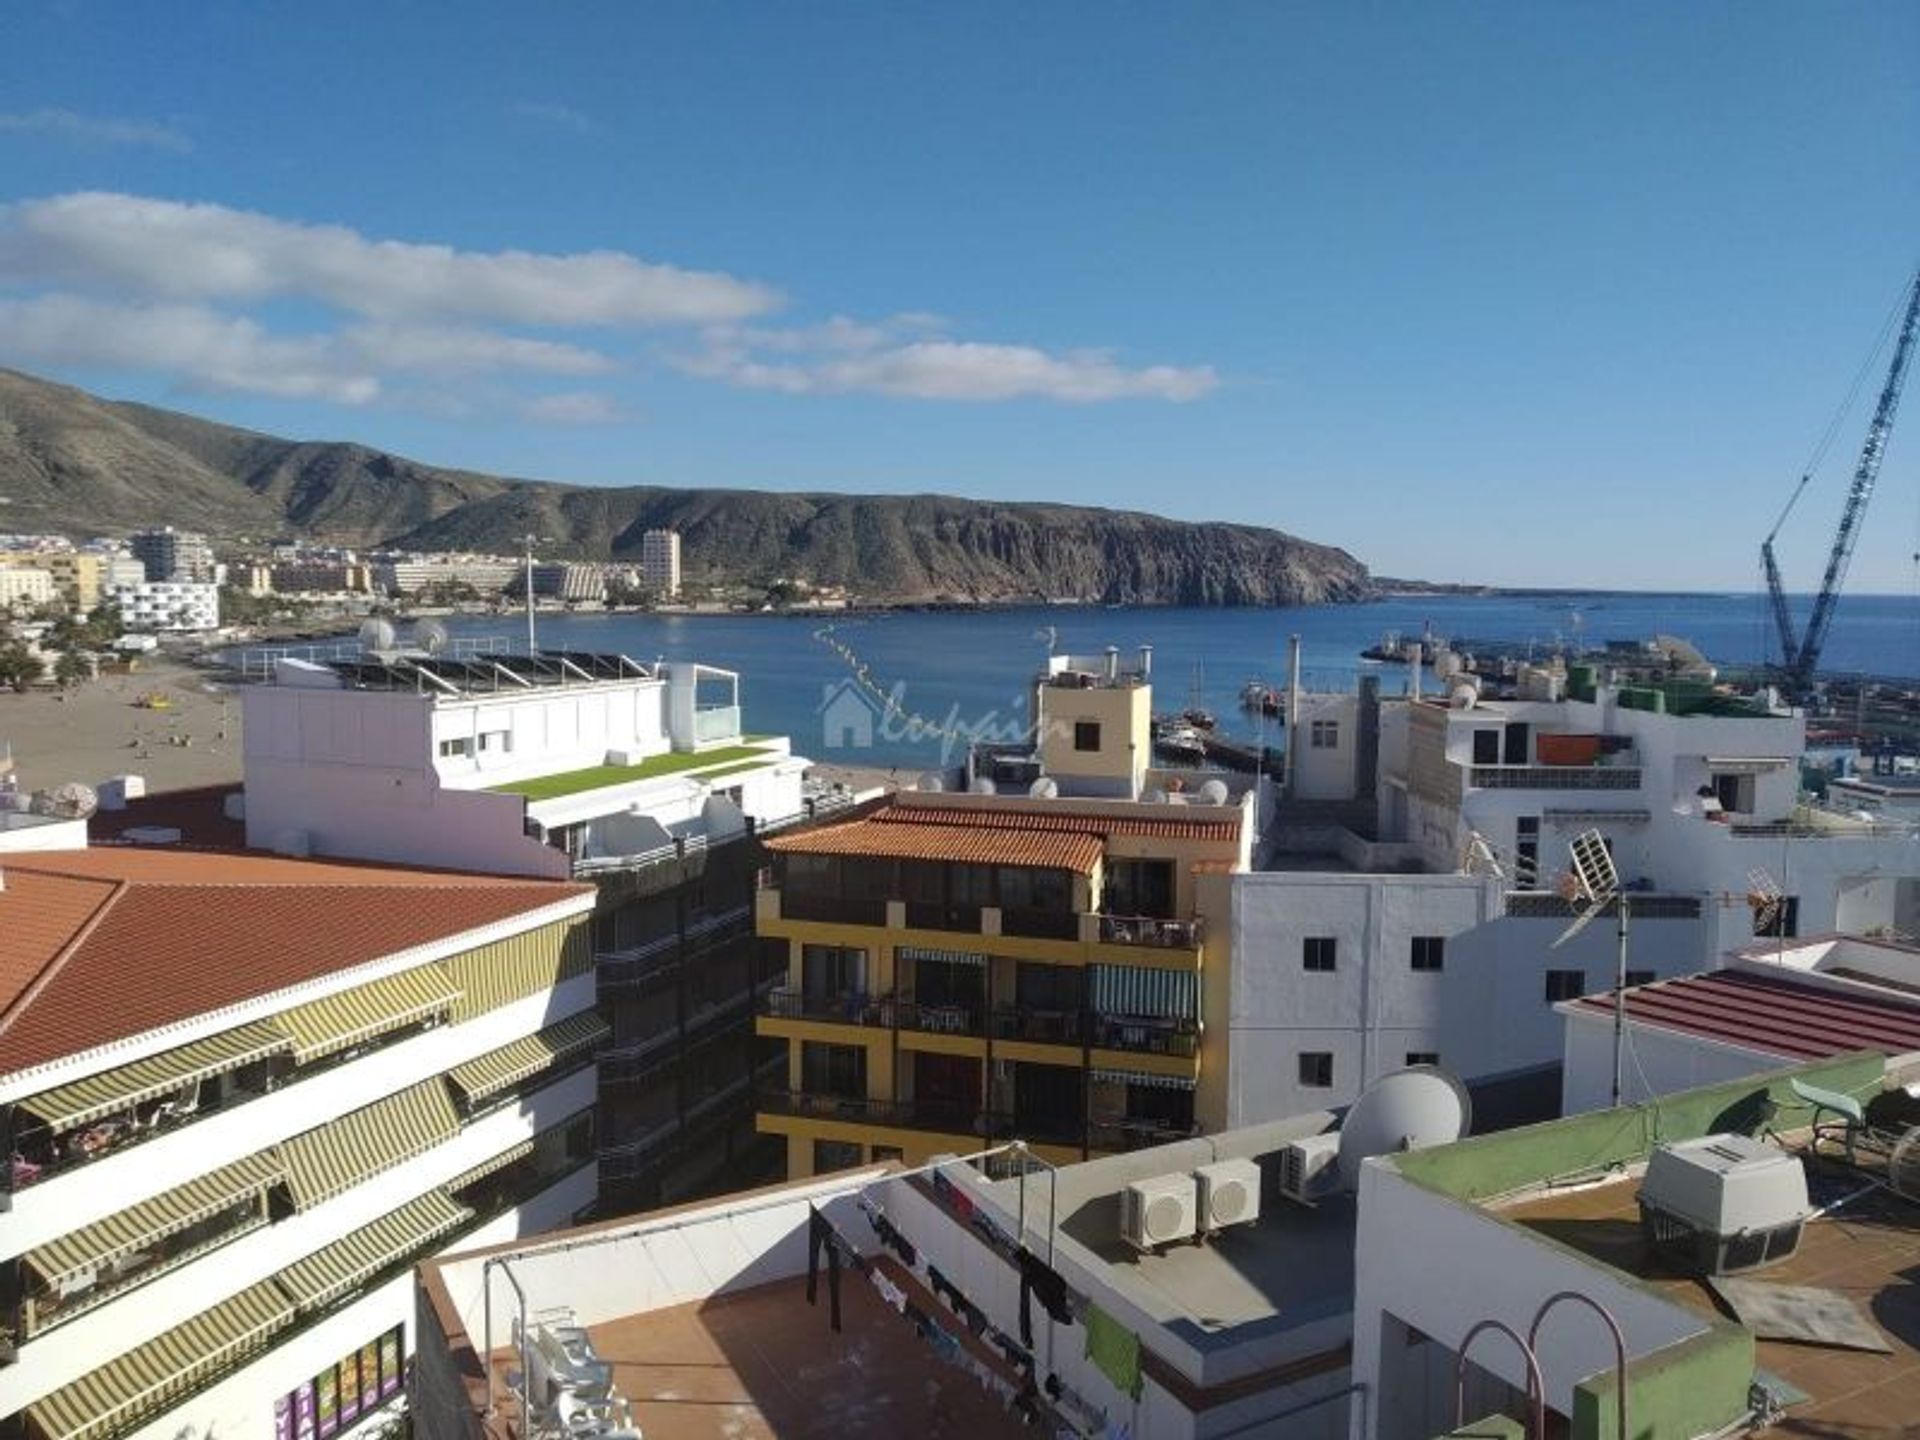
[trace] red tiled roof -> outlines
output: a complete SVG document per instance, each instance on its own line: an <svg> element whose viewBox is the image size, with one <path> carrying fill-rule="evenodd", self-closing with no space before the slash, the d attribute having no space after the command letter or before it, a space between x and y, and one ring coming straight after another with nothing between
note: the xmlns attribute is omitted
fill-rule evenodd
<svg viewBox="0 0 1920 1440"><path fill-rule="evenodd" d="M1640 986L1627 992L1627 1013L1634 1022L1798 1060L1825 1058L1862 1048L1896 1054L1920 1050L1920 1006L1858 993L1846 993L1781 976L1738 970L1724 970ZM1572 1003L1575 1011L1611 1017L1614 1009L1611 993L1587 996Z"/></svg>
<svg viewBox="0 0 1920 1440"><path fill-rule="evenodd" d="M0 877L0 1073L16 1071L184 1020L591 892L586 886L256 856L117 847L7 856Z"/></svg>
<svg viewBox="0 0 1920 1440"><path fill-rule="evenodd" d="M871 817L800 833L774 837L766 841L770 850L817 855L866 856L1069 870L1091 875L1103 855L1100 837L1075 830L1050 833L1003 828L977 823L967 826L887 822Z"/></svg>
<svg viewBox="0 0 1920 1440"><path fill-rule="evenodd" d="M1125 835L1149 838L1238 841L1242 821L1238 809L1195 814L1192 809L1174 809L1164 817L1113 816L1067 811L1053 812L966 806L942 806L897 802L875 812L870 818L879 823L992 827L1033 832L1077 832L1106 837Z"/></svg>

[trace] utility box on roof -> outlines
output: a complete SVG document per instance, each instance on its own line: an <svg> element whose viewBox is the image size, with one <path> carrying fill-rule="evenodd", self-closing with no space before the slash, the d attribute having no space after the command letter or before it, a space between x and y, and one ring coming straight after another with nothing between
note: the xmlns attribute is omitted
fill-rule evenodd
<svg viewBox="0 0 1920 1440"><path fill-rule="evenodd" d="M1765 1143L1737 1134L1720 1134L1662 1146L1654 1151L1639 1194L1642 1229L1649 1243L1669 1263L1700 1274L1727 1274L1758 1268L1793 1255L1810 1212L1804 1166L1799 1159Z"/></svg>

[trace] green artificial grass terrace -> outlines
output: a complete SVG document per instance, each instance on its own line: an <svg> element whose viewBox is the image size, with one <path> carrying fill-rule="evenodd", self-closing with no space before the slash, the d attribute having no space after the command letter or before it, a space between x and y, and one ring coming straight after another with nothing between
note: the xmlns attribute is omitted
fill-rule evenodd
<svg viewBox="0 0 1920 1440"><path fill-rule="evenodd" d="M756 762L765 757L766 751L750 746L734 746L695 753L672 752L652 757L638 765L628 766L603 765L491 787L495 793L517 793L532 801L553 799L609 786L646 780L744 761Z"/></svg>

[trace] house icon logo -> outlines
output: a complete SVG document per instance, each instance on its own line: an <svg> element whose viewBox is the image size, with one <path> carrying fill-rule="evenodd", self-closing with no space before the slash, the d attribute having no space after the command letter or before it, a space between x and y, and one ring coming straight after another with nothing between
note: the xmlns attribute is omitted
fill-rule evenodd
<svg viewBox="0 0 1920 1440"><path fill-rule="evenodd" d="M817 710L821 717L823 745L828 749L866 749L872 747L878 706L851 678L822 686L823 698Z"/></svg>

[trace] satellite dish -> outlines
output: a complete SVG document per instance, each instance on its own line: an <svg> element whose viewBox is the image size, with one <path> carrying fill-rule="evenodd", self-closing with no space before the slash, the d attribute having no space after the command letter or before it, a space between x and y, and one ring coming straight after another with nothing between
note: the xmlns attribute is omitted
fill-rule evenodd
<svg viewBox="0 0 1920 1440"><path fill-rule="evenodd" d="M972 781L969 788L971 793L979 795L992 795L996 793L997 787L991 779L984 776L978 776Z"/></svg>
<svg viewBox="0 0 1920 1440"><path fill-rule="evenodd" d="M1229 797L1228 787L1222 780L1215 778L1207 781L1201 786L1198 795L1202 803L1217 806L1226 804Z"/></svg>
<svg viewBox="0 0 1920 1440"><path fill-rule="evenodd" d="M1434 1066L1416 1066L1389 1074L1371 1084L1353 1104L1339 1130L1338 1164L1344 1187L1350 1191L1357 1186L1361 1166L1366 1158L1452 1143L1468 1132L1471 1122L1471 1102L1467 1090L1452 1075Z"/></svg>
<svg viewBox="0 0 1920 1440"><path fill-rule="evenodd" d="M98 797L93 788L80 782L67 782L48 790L35 792L30 803L32 813L50 818L83 819L93 815L98 807Z"/></svg>
<svg viewBox="0 0 1920 1440"><path fill-rule="evenodd" d="M1032 798L1047 799L1056 798L1059 792L1057 783L1053 778L1044 776L1033 781L1029 788L1029 794Z"/></svg>
<svg viewBox="0 0 1920 1440"><path fill-rule="evenodd" d="M1472 710L1476 704L1478 696L1477 688L1470 684L1459 683L1452 686L1449 692L1449 704L1451 709L1459 711Z"/></svg>
<svg viewBox="0 0 1920 1440"><path fill-rule="evenodd" d="M394 649L395 633L393 625L385 618L373 617L363 622L358 631L358 641L363 654Z"/></svg>
<svg viewBox="0 0 1920 1440"><path fill-rule="evenodd" d="M430 656L441 654L449 644L449 633L445 625L437 619L429 618L419 622L413 629L412 640L417 649Z"/></svg>
<svg viewBox="0 0 1920 1440"><path fill-rule="evenodd" d="M1144 803L1155 804L1164 804L1168 802L1167 792L1161 789L1156 788L1147 790L1141 797Z"/></svg>
<svg viewBox="0 0 1920 1440"><path fill-rule="evenodd" d="M937 772L927 772L920 777L916 787L919 791L936 793L944 791L945 785L943 778Z"/></svg>
<svg viewBox="0 0 1920 1440"><path fill-rule="evenodd" d="M1436 677L1444 681L1459 673L1462 666L1458 656L1449 650L1442 650L1434 657L1431 667Z"/></svg>

